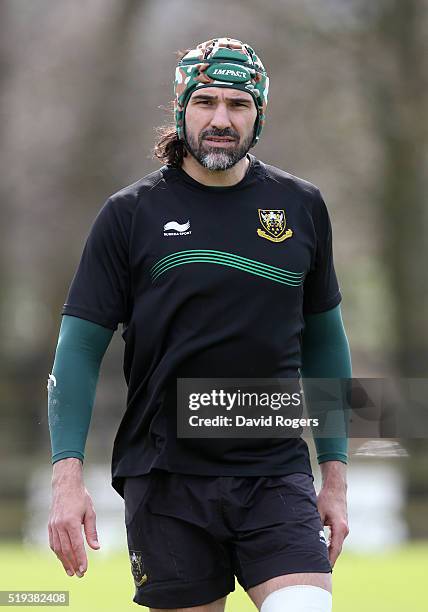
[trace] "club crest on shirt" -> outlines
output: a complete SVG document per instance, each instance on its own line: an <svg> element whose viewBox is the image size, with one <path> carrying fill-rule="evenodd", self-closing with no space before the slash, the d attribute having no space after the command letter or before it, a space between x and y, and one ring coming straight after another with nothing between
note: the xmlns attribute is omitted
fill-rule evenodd
<svg viewBox="0 0 428 612"><path fill-rule="evenodd" d="M261 237L274 242L281 242L293 236L293 232L290 228L286 230L286 218L284 210L276 210L258 209L260 223L264 229L257 228L257 234Z"/></svg>
<svg viewBox="0 0 428 612"><path fill-rule="evenodd" d="M148 578L146 573L144 573L144 568L142 554L140 551L129 550L129 556L131 564L131 569L135 584L138 587L142 586L146 582Z"/></svg>

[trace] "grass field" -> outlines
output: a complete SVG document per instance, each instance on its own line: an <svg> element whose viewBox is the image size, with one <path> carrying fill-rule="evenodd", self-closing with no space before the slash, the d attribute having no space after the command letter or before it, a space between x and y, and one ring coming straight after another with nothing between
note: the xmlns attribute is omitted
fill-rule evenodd
<svg viewBox="0 0 428 612"><path fill-rule="evenodd" d="M48 550L47 554L17 546L0 546L0 590L70 590L70 605L68 609L74 612L119 612L130 610L145 609L132 602L133 586L127 554L104 556L99 552L89 551L89 570L82 579L67 576L53 554ZM343 554L336 565L333 578L334 590L334 612L401 612L408 610L415 612L428 612L428 543L411 545L382 555L359 555ZM226 612L255 612L255 608L243 590L237 585L235 592L228 597Z"/></svg>

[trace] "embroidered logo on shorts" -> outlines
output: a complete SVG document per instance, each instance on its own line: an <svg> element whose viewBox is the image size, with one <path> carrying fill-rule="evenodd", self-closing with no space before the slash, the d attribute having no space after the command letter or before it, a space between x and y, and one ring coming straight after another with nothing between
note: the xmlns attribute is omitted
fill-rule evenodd
<svg viewBox="0 0 428 612"><path fill-rule="evenodd" d="M131 569L135 584L138 587L142 586L146 582L148 578L146 573L144 573L144 566L141 551L136 551L130 550L129 554L131 565Z"/></svg>
<svg viewBox="0 0 428 612"><path fill-rule="evenodd" d="M281 242L293 236L293 232L290 228L286 230L286 219L284 210L274 210L258 209L259 217L260 222L264 229L257 229L257 235L273 242Z"/></svg>
<svg viewBox="0 0 428 612"><path fill-rule="evenodd" d="M321 542L325 544L327 547L327 543L325 535L323 530L320 530L319 533L319 537Z"/></svg>

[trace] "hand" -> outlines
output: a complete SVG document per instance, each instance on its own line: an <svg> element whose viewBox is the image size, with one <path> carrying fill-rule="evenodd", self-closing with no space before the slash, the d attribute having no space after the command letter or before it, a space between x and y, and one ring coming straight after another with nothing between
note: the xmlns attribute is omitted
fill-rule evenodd
<svg viewBox="0 0 428 612"><path fill-rule="evenodd" d="M69 576L83 577L88 565L81 526L83 524L87 543L92 549L96 550L100 548L98 541L96 527L96 517L91 497L83 484L82 465L80 459L68 458L55 463L52 484L52 499L48 527L50 548L54 551Z"/></svg>
<svg viewBox="0 0 428 612"><path fill-rule="evenodd" d="M344 540L349 533L346 496L347 487L346 480L346 465L339 461L331 461L320 464L320 466L323 477L323 484L317 499L317 504L321 519L323 525L330 527L330 540L328 544L330 565L333 567L337 559L341 552Z"/></svg>

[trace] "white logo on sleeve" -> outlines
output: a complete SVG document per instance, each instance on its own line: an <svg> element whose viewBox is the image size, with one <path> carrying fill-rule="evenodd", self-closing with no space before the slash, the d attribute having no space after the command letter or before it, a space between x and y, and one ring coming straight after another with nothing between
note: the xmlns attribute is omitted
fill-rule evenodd
<svg viewBox="0 0 428 612"><path fill-rule="evenodd" d="M51 387L56 387L57 383L56 378L53 374L49 374L48 379L47 386L47 390L49 391L53 388Z"/></svg>
<svg viewBox="0 0 428 612"><path fill-rule="evenodd" d="M190 220L187 220L187 222L181 224L174 220L175 221L170 221L163 225L164 232L164 236L172 236L187 235L191 234L190 224Z"/></svg>

